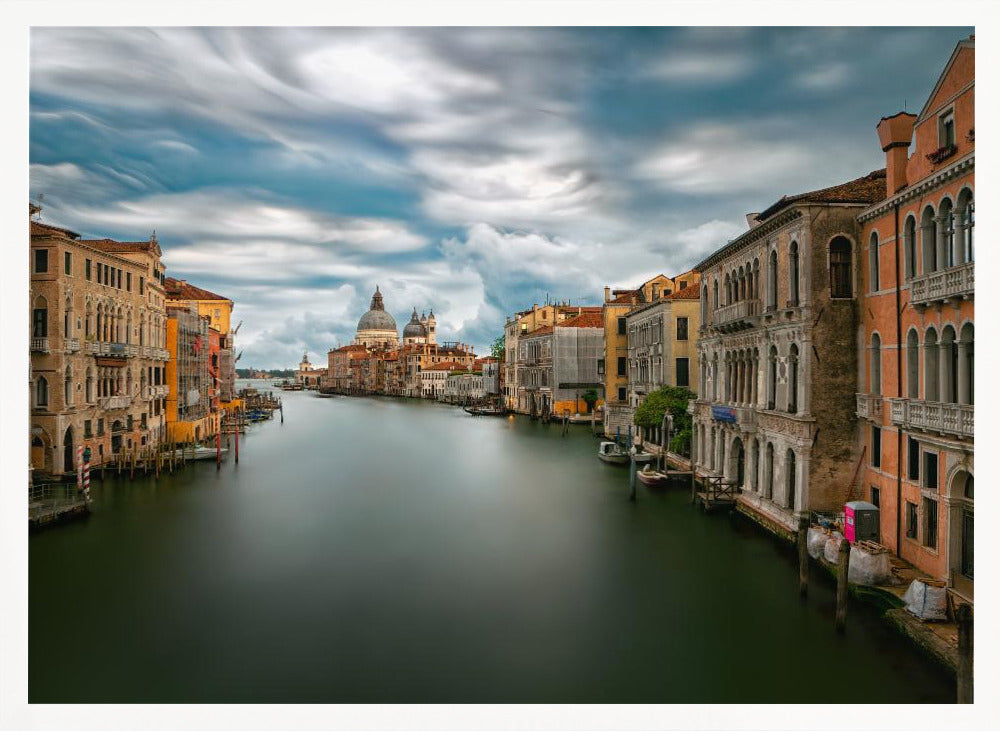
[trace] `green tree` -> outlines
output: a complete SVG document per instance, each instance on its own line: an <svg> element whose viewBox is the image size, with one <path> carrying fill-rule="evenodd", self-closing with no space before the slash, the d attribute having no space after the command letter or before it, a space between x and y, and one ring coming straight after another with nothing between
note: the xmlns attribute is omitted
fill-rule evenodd
<svg viewBox="0 0 1000 731"><path fill-rule="evenodd" d="M587 413L592 412L595 404L599 398L598 392L594 389L589 389L581 396L587 405Z"/></svg>
<svg viewBox="0 0 1000 731"><path fill-rule="evenodd" d="M501 334L491 343L491 353L492 357L496 358L499 362L503 362L505 358L505 338L503 334Z"/></svg>
<svg viewBox="0 0 1000 731"><path fill-rule="evenodd" d="M668 409L673 418L673 429L669 449L673 452L689 456L692 433L692 418L687 412L688 402L696 397L695 393L685 387L664 387L649 394L636 411L633 423L644 428L661 428L664 416Z"/></svg>

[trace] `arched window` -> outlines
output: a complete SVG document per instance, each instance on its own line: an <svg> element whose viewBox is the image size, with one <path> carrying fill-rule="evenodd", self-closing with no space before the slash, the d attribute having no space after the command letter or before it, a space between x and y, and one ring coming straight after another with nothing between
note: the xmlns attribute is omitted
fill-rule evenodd
<svg viewBox="0 0 1000 731"><path fill-rule="evenodd" d="M86 371L85 390L86 403L93 403L94 399L94 382L92 369L89 366Z"/></svg>
<svg viewBox="0 0 1000 731"><path fill-rule="evenodd" d="M786 453L786 479L785 502L785 507L794 510L795 506L796 461L794 452L790 447Z"/></svg>
<svg viewBox="0 0 1000 731"><path fill-rule="evenodd" d="M845 237L839 236L831 241L829 249L831 298L849 298L853 297L851 262L852 258L851 251L851 244Z"/></svg>
<svg viewBox="0 0 1000 731"><path fill-rule="evenodd" d="M768 410L774 410L776 406L777 365L777 348L772 345L769 352L768 367L767 406Z"/></svg>
<svg viewBox="0 0 1000 731"><path fill-rule="evenodd" d="M64 319L63 326L64 324L63 337L66 338L72 338L72 301L70 297L67 297L65 302L64 313Z"/></svg>
<svg viewBox="0 0 1000 731"><path fill-rule="evenodd" d="M917 271L916 262L916 219L912 216L908 216L904 224L904 268L905 278L909 280L916 276Z"/></svg>
<svg viewBox="0 0 1000 731"><path fill-rule="evenodd" d="M714 295L714 308L715 310L719 309L719 284L718 279L715 279L713 283Z"/></svg>
<svg viewBox="0 0 1000 731"><path fill-rule="evenodd" d="M703 327L708 324L708 300L707 289L703 288L701 290L701 323Z"/></svg>
<svg viewBox="0 0 1000 731"><path fill-rule="evenodd" d="M919 399L919 340L917 332L914 328L908 332L906 345L907 351L907 397L911 399Z"/></svg>
<svg viewBox="0 0 1000 731"><path fill-rule="evenodd" d="M873 232L870 238L869 247L869 273L870 291L874 293L879 291L880 287L879 254L879 245L877 233Z"/></svg>
<svg viewBox="0 0 1000 731"><path fill-rule="evenodd" d="M766 449L765 464L764 491L764 497L768 499L772 499L773 491L774 465L774 449L773 444L769 442Z"/></svg>
<svg viewBox="0 0 1000 731"><path fill-rule="evenodd" d="M939 401L947 403L957 403L958 383L958 352L955 329L949 324L943 329L939 346L939 366L940 372Z"/></svg>
<svg viewBox="0 0 1000 731"><path fill-rule="evenodd" d="M796 344L792 344L790 348L789 359L789 382L788 405L788 412L794 414L798 412L799 364L799 352Z"/></svg>
<svg viewBox="0 0 1000 731"><path fill-rule="evenodd" d="M933 206L926 206L921 216L921 274L927 274L936 271L938 266L936 238L937 230Z"/></svg>
<svg viewBox="0 0 1000 731"><path fill-rule="evenodd" d="M733 299L732 294L732 281L730 275L727 273L725 277L725 282L724 286L725 292L725 303L727 306L732 304Z"/></svg>
<svg viewBox="0 0 1000 731"><path fill-rule="evenodd" d="M937 334L934 328L930 328L925 332L924 345L924 401L938 401L938 341Z"/></svg>
<svg viewBox="0 0 1000 731"><path fill-rule="evenodd" d="M799 302L799 251L797 242L793 241L790 248L789 267L789 300L792 306L798 306Z"/></svg>
<svg viewBox="0 0 1000 731"><path fill-rule="evenodd" d="M756 299L760 299L760 270L759 259L754 258L752 279L753 287L751 296Z"/></svg>
<svg viewBox="0 0 1000 731"><path fill-rule="evenodd" d="M48 311L46 298L39 296L35 300L33 307L32 320L32 337L43 338L48 336Z"/></svg>
<svg viewBox="0 0 1000 731"><path fill-rule="evenodd" d="M770 253L768 263L767 287L768 293L768 307L772 309L777 309L777 252L773 249Z"/></svg>
<svg viewBox="0 0 1000 731"><path fill-rule="evenodd" d="M89 300L86 302L85 319L85 338L89 339L93 330L92 318L93 316L93 309L92 304Z"/></svg>
<svg viewBox="0 0 1000 731"><path fill-rule="evenodd" d="M739 298L741 301L747 299L747 288L746 273L743 267L740 267L739 272Z"/></svg>
<svg viewBox="0 0 1000 731"><path fill-rule="evenodd" d="M881 395L882 392L881 387L882 380L881 375L881 342L880 337L877 333L873 333L871 340L869 380L869 393L873 395Z"/></svg>
<svg viewBox="0 0 1000 731"><path fill-rule="evenodd" d="M36 381L35 386L35 406L42 407L47 406L49 402L48 385L46 378L43 376L39 376Z"/></svg>
<svg viewBox="0 0 1000 731"><path fill-rule="evenodd" d="M750 452L748 456L750 462L752 459L752 468L750 471L750 476L749 487L755 492L759 492L760 486L758 470L758 464L760 456L760 448L758 438L754 437L751 444L752 444Z"/></svg>
<svg viewBox="0 0 1000 731"><path fill-rule="evenodd" d="M959 223L958 263L974 262L974 201L972 193L967 187L960 192L958 199L957 212Z"/></svg>
<svg viewBox="0 0 1000 731"><path fill-rule="evenodd" d="M73 390L72 374L70 366L67 366L64 375L64 405L69 406L73 404L73 399L72 388Z"/></svg>
<svg viewBox="0 0 1000 731"><path fill-rule="evenodd" d="M955 224L952 201L946 197L941 203L939 209L940 232L939 253L939 260L942 264L942 268L948 268L954 266L956 262L955 241Z"/></svg>
<svg viewBox="0 0 1000 731"><path fill-rule="evenodd" d="M966 323L961 330L958 348L959 364L958 362L959 375L958 384L959 388L958 403L969 405L974 404L974 324Z"/></svg>

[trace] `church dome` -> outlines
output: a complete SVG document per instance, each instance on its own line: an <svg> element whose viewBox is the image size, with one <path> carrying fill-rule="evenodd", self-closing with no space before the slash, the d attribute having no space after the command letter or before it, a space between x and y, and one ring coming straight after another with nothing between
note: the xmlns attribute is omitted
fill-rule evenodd
<svg viewBox="0 0 1000 731"><path fill-rule="evenodd" d="M419 319L416 311L414 308L410 321L405 327L403 333L403 338L412 337L426 337L426 331L424 326Z"/></svg>
<svg viewBox="0 0 1000 731"><path fill-rule="evenodd" d="M397 327L394 319L389 313L385 311L381 293L377 287L371 301L370 310L363 315L359 320L357 328L358 332L375 330L380 331L396 331Z"/></svg>

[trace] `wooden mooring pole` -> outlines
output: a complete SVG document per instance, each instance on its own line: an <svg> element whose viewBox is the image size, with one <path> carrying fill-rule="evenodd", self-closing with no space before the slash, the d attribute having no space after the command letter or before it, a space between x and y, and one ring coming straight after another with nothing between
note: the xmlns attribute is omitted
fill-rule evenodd
<svg viewBox="0 0 1000 731"><path fill-rule="evenodd" d="M799 593L800 597L806 597L808 589L809 563L808 545L807 544L808 536L809 520L808 516L800 516L797 538L797 542L799 565Z"/></svg>
<svg viewBox="0 0 1000 731"><path fill-rule="evenodd" d="M845 630L846 622L848 591L848 580L851 544L845 537L839 547L837 563L837 579L835 628L839 633Z"/></svg>
<svg viewBox="0 0 1000 731"><path fill-rule="evenodd" d="M636 502L636 475L637 469L635 459L630 459L630 482L629 501Z"/></svg>
<svg viewBox="0 0 1000 731"><path fill-rule="evenodd" d="M956 610L956 619L958 626L958 653L957 676L957 704L973 704L973 617L971 605L961 603Z"/></svg>
<svg viewBox="0 0 1000 731"><path fill-rule="evenodd" d="M239 428L235 432L235 457L234 461L237 466L239 462Z"/></svg>

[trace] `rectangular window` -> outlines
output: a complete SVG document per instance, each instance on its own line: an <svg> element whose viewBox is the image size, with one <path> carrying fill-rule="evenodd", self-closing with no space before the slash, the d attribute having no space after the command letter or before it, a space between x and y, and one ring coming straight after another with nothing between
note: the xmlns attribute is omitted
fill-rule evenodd
<svg viewBox="0 0 1000 731"><path fill-rule="evenodd" d="M688 340L688 317L677 317L677 341L684 341Z"/></svg>
<svg viewBox="0 0 1000 731"><path fill-rule="evenodd" d="M126 276L126 290L129 292L133 291L132 290L132 277L131 273L127 273Z"/></svg>
<svg viewBox="0 0 1000 731"><path fill-rule="evenodd" d="M676 358L676 386L681 387L689 387L689 358Z"/></svg>
<svg viewBox="0 0 1000 731"><path fill-rule="evenodd" d="M89 282L91 279L91 275L92 261L89 259L85 259L85 277Z"/></svg>
<svg viewBox="0 0 1000 731"><path fill-rule="evenodd" d="M955 136L955 124L953 111L950 110L939 117L939 137L940 147L945 147L954 145L956 141Z"/></svg>
<svg viewBox="0 0 1000 731"><path fill-rule="evenodd" d="M617 376L623 376L627 375L627 357L618 357L617 362Z"/></svg>
<svg viewBox="0 0 1000 731"><path fill-rule="evenodd" d="M70 252L64 252L64 275L72 275L72 256Z"/></svg>
<svg viewBox="0 0 1000 731"><path fill-rule="evenodd" d="M144 294L144 277L140 276L139 281L139 293L140 295Z"/></svg>
<svg viewBox="0 0 1000 731"><path fill-rule="evenodd" d="M681 281L679 287L680 290L686 289L688 282L684 281Z"/></svg>
<svg viewBox="0 0 1000 731"><path fill-rule="evenodd" d="M122 272L119 268L117 271L117 288L120 289L122 288Z"/></svg>
<svg viewBox="0 0 1000 731"><path fill-rule="evenodd" d="M880 507L880 489L873 485L870 488L870 502L877 507Z"/></svg>
<svg viewBox="0 0 1000 731"><path fill-rule="evenodd" d="M92 420L84 420L84 438L92 438Z"/></svg>
<svg viewBox="0 0 1000 731"><path fill-rule="evenodd" d="M872 426L871 443L871 463L873 467L879 468L881 465L881 427Z"/></svg>
<svg viewBox="0 0 1000 731"><path fill-rule="evenodd" d="M918 527L918 513L917 504L907 501L906 504L906 537L915 539L917 537Z"/></svg>
<svg viewBox="0 0 1000 731"><path fill-rule="evenodd" d="M597 365L597 369L598 375L604 376L605 372L605 361L602 357L602 359L598 359Z"/></svg>
<svg viewBox="0 0 1000 731"><path fill-rule="evenodd" d="M626 334L626 318L622 317L618 317L618 335L622 335Z"/></svg>
<svg viewBox="0 0 1000 731"><path fill-rule="evenodd" d="M97 435L100 436L104 435L105 430L104 427L104 419L98 419L97 426Z"/></svg>
<svg viewBox="0 0 1000 731"><path fill-rule="evenodd" d="M34 266L34 273L47 273L48 269L48 249L35 249Z"/></svg>
<svg viewBox="0 0 1000 731"><path fill-rule="evenodd" d="M927 451L924 454L924 466L923 487L929 489L938 489L938 453Z"/></svg>
<svg viewBox="0 0 1000 731"><path fill-rule="evenodd" d="M618 401L623 402L627 399L626 387L618 387Z"/></svg>
<svg viewBox="0 0 1000 731"><path fill-rule="evenodd" d="M933 549L937 547L938 517L938 501L927 498L923 498L924 522L923 544L927 547Z"/></svg>
<svg viewBox="0 0 1000 731"><path fill-rule="evenodd" d="M908 479L917 483L920 478L920 451L919 442L912 437L908 437Z"/></svg>

